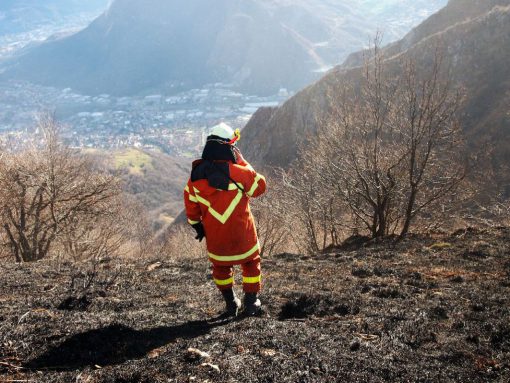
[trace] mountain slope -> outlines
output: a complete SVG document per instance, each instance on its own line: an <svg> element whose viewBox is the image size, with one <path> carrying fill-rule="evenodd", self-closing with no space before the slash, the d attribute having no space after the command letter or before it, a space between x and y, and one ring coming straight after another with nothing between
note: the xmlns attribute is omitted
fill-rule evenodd
<svg viewBox="0 0 510 383"><path fill-rule="evenodd" d="M402 39L391 44L385 48L386 52L389 56L395 55L402 52L416 44L427 37L445 30L458 24L477 17L492 10L495 6L502 5L508 5L508 0L450 0L448 6L440 10L428 18L415 28ZM343 64L342 67L353 67L363 65L363 54L367 52L362 51L351 54Z"/></svg>
<svg viewBox="0 0 510 383"><path fill-rule="evenodd" d="M188 159L172 157L162 153L143 151L133 148L123 150L106 152L96 151L89 152L90 155L99 158L113 169L117 170L119 175L123 181L125 192L135 198L145 209L154 229L158 230L177 217L183 208L182 194L184 186L188 178L191 164Z"/></svg>
<svg viewBox="0 0 510 383"><path fill-rule="evenodd" d="M385 6L369 12L367 1L327 0L296 1L282 0L216 0L213 8L209 0L192 0L182 3L160 0L137 1L133 0L116 0L107 12L96 20L86 29L72 36L50 42L26 51L19 57L10 61L4 78L15 78L58 87L70 87L81 92L91 94L105 93L126 95L157 90L171 92L217 82L228 83L245 92L261 94L276 93L280 87L299 89L318 77L319 72L342 60L350 53L364 46L368 37L380 24L395 27L389 29L390 38L401 36L401 28L410 27L426 13L439 8L445 0L422 2L412 10L417 13L399 20L388 21L399 14L389 15ZM405 0L402 4L413 4L411 0ZM401 13L410 10L403 6Z"/></svg>
<svg viewBox="0 0 510 383"><path fill-rule="evenodd" d="M485 140L495 147L494 156L495 163L508 163L510 159L510 116L507 111L510 100L510 49L510 0L493 1L461 0L452 0L444 10L433 16L406 36L403 40L386 48L386 53L390 56L394 56L390 65L398 65L398 55L407 51L418 59L423 66L428 57L432 57L437 46L442 45L447 47L446 57L452 64L453 80L456 85L464 87L469 98L463 111L463 126L469 141L474 146ZM329 104L325 94L341 90L346 79L359 75L360 69L355 66L360 63L360 53L351 57L345 65L334 69L320 81L305 89L279 108L270 110L259 110L247 124L243 135L245 155L256 163L275 166L287 166L296 158L298 142L316 131L316 121L326 116ZM504 169L500 175L504 176Z"/></svg>

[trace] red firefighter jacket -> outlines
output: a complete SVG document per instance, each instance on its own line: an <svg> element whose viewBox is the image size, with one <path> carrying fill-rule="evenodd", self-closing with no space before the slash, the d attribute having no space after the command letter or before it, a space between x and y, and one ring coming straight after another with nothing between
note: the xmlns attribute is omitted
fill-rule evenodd
<svg viewBox="0 0 510 383"><path fill-rule="evenodd" d="M208 161L198 160L193 163L193 171L184 191L184 199L188 221L191 225L201 222L203 223L206 235L207 248L210 261L219 265L232 265L245 263L259 256L260 249L253 217L250 210L249 203L250 198L260 196L265 192L266 184L265 177L259 174L241 157L237 164L230 161Z"/></svg>

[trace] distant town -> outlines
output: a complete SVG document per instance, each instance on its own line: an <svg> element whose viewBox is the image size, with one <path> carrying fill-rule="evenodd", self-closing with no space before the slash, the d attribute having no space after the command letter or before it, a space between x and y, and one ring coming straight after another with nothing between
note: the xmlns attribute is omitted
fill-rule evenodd
<svg viewBox="0 0 510 383"><path fill-rule="evenodd" d="M284 88L278 94L270 97L260 97L240 94L230 89L228 85L219 83L173 95L153 94L134 97L116 97L106 94L95 96L89 96L78 94L69 89L61 90L54 88L19 82L0 83L0 139L4 145L15 149L30 140L35 132L37 116L46 112L54 112L58 120L64 124L63 137L70 147L88 149L122 149L128 147L134 147L146 150L156 150L167 154L187 157L196 155L204 143L208 128L220 121L225 121L235 127L242 128L257 109L266 106L277 106L292 95Z"/></svg>

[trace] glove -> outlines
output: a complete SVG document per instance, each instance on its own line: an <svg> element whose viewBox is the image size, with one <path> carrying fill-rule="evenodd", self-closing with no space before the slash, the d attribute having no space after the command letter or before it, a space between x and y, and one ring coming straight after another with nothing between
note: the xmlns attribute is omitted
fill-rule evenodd
<svg viewBox="0 0 510 383"><path fill-rule="evenodd" d="M197 236L194 238L200 241L198 242L201 242L206 235L204 227L201 221L198 223L191 226L196 230Z"/></svg>

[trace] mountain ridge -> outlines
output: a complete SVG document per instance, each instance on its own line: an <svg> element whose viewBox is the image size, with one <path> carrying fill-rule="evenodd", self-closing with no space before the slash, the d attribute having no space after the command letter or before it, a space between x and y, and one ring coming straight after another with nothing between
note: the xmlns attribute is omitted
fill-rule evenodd
<svg viewBox="0 0 510 383"><path fill-rule="evenodd" d="M479 143L483 141L491 143L494 148L494 154L492 160L496 163L507 163L510 159L508 127L510 119L505 113L505 107L510 101L510 73L507 65L510 53L506 47L510 46L510 1L495 1L496 5L486 12L482 11L480 15L454 24L428 34L410 47L399 51L393 51L399 42L382 49L396 61L398 55L410 52L423 62L437 44L448 47L446 54L453 64L453 79L456 85L467 88L468 101L462 111L461 121L471 147L479 147ZM280 107L271 111L258 111L248 123L244 131L244 149L248 158L258 165L280 166L287 167L297 158L299 142L304 140L306 136L315 134L318 119L325 118L329 107L325 93L338 91L342 88L344 80L360 71L353 57L362 57L363 53L359 53L347 60L347 65L341 65L331 71L319 81L300 92ZM452 11L451 4L457 6L457 1L453 1L442 11L443 15ZM476 11L479 2L471 1ZM500 170L499 175L504 177L504 170ZM264 142L270 142L265 148Z"/></svg>
<svg viewBox="0 0 510 383"><path fill-rule="evenodd" d="M507 0L495 0L477 1L479 0L470 1L471 6L467 6L465 0L449 0L447 7L443 8L414 28L405 36L401 39L384 47L390 55L407 49L421 40L434 34L443 32L448 29L453 27L458 23L464 23L468 22L473 18L479 17L499 5L509 4ZM363 56L368 51L360 51L350 54L341 66L345 68L359 66L363 64ZM437 31L438 27L439 23L440 32L432 32L431 29Z"/></svg>
<svg viewBox="0 0 510 383"><path fill-rule="evenodd" d="M244 92L261 95L275 94L281 88L300 89L319 77L320 72L343 60L351 52L364 46L366 37L374 30L375 19L383 24L390 16L385 13L368 15L360 0L357 5L345 0L333 2L321 0L291 2L287 1L240 0L234 1L218 0L212 8L207 0L191 0L184 6L160 0L150 0L142 3L130 0L115 0L107 11L84 30L72 36L43 44L22 54L7 63L3 78L28 80L32 82L64 88L69 87L86 94L128 95L160 91L170 93L218 82L222 82ZM437 9L446 0L435 0L428 3L420 1L417 10ZM396 24L408 25L419 19L419 15L413 15ZM400 32L391 31L391 36L396 37Z"/></svg>

